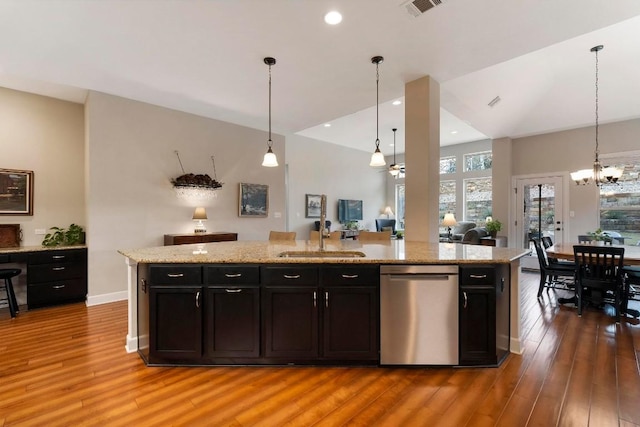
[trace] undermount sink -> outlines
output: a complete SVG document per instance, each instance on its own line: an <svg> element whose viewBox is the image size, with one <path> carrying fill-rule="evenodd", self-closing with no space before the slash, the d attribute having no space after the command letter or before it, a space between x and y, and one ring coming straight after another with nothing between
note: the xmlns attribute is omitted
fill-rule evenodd
<svg viewBox="0 0 640 427"><path fill-rule="evenodd" d="M278 257L286 257L284 258L292 257L304 257L308 258L321 257L321 258L328 257L333 257L354 258L365 257L366 255L365 253L358 251L321 251L286 251L279 254Z"/></svg>

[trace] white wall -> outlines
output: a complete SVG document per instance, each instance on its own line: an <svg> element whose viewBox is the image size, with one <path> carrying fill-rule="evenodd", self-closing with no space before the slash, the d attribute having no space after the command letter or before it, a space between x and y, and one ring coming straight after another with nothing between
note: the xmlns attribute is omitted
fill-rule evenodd
<svg viewBox="0 0 640 427"><path fill-rule="evenodd" d="M287 135L286 150L288 169L288 203L289 231L297 231L297 239L308 239L309 232L317 218L305 218L305 194L327 194L327 219L332 221L332 231L342 228L338 222L337 199L352 199L363 200L363 220L361 224L366 228L375 230L375 219L379 217L382 209L386 206L386 196L384 191L386 168L373 168L369 166L371 153L352 149L295 135Z"/></svg>
<svg viewBox="0 0 640 427"><path fill-rule="evenodd" d="M179 200L169 181L183 173L173 151L178 150L186 173L206 173L213 176L211 157L215 155L217 178L225 184L217 193L217 198L205 205L209 219L206 224L208 231L224 231L237 232L240 240L266 240L270 229L284 229L285 215L284 166L268 168L260 166L266 149L267 133L261 131L91 91L86 106L87 140L87 240L89 247L89 297L125 291L127 284L124 258L116 252L120 249L163 245L163 234L193 231L192 215L195 206L201 203ZM238 218L238 198L240 182L269 185L269 218ZM273 134L274 150L283 166L285 157L284 137ZM276 212L282 213L279 219L273 216Z"/></svg>
<svg viewBox="0 0 640 427"><path fill-rule="evenodd" d="M34 234L37 228L48 229L53 226L66 227L72 223L85 226L84 171L84 128L83 105L13 90L0 88L0 168L9 169L29 170L34 172L33 216L0 216L0 224L20 224L23 234L23 246L40 245L44 236Z"/></svg>

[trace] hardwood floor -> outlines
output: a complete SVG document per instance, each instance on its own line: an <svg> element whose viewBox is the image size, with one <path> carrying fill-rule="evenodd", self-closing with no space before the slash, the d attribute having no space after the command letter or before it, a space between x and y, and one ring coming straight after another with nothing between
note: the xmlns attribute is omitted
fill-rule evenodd
<svg viewBox="0 0 640 427"><path fill-rule="evenodd" d="M536 300L538 274L522 273L522 305L525 352L520 356L511 354L500 368L450 369L426 369L279 367L224 367L188 368L146 367L136 354L126 354L124 347L127 325L125 302L88 307L81 304L22 312L12 321L7 311L0 311L0 426L141 426L164 425L215 426L486 426L640 426L640 326L637 320L625 319L617 326L611 316L590 308L579 319L573 306L558 306L554 291L544 293L542 301Z"/></svg>

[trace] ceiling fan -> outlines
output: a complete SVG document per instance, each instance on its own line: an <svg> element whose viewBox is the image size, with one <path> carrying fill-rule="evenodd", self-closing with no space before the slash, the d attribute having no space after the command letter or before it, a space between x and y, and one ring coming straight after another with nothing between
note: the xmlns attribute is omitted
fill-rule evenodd
<svg viewBox="0 0 640 427"><path fill-rule="evenodd" d="M405 173L405 169L404 165L398 165L396 162L396 133L397 129L393 128L392 130L394 135L394 153L393 162L389 167L389 172L393 177L397 179L402 173L403 177Z"/></svg>

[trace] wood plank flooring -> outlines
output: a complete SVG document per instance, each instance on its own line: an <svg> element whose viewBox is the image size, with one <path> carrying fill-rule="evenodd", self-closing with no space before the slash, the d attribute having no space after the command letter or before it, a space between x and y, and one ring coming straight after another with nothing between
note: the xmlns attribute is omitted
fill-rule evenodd
<svg viewBox="0 0 640 427"><path fill-rule="evenodd" d="M521 356L511 354L500 368L444 369L335 368L319 367L227 367L193 368L146 367L136 354L127 354L124 348L127 324L125 302L89 307L80 304L22 312L12 321L7 311L0 311L0 426L343 426L625 426L640 426L640 325L636 319L624 319L618 326L607 313L590 308L579 318L574 307L557 305L555 291L545 292L541 301L536 298L538 274L523 273L521 283L525 351Z"/></svg>

